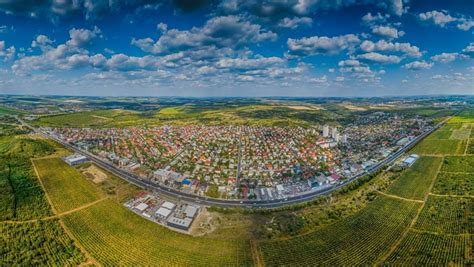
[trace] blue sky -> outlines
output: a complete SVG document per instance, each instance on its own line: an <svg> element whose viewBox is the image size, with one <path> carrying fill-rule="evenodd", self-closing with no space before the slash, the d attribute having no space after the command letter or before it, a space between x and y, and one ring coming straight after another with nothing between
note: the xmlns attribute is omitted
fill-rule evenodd
<svg viewBox="0 0 474 267"><path fill-rule="evenodd" d="M239 0L170 0L166 1L146 0L41 0L2 0L0 4L0 94L24 94L166 96L368 96L446 94L474 94L474 3L469 1L345 0L275 0L271 1Z"/></svg>

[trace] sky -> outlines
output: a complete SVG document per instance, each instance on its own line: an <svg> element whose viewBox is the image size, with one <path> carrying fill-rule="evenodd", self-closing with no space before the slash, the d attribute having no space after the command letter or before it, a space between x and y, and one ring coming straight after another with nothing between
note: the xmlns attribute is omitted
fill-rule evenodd
<svg viewBox="0 0 474 267"><path fill-rule="evenodd" d="M474 94L474 1L404 0L161 0L0 0L0 94L63 95L126 96L295 96L299 97L316 96L374 96L460 94Z"/></svg>

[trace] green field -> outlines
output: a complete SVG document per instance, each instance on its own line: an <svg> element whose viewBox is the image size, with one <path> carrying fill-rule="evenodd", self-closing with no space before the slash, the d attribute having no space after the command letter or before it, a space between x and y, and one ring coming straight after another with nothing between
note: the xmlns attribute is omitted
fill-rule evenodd
<svg viewBox="0 0 474 267"><path fill-rule="evenodd" d="M33 162L36 169L51 200L53 205L58 212L64 212L84 205L104 197L104 195L98 188L94 186L88 181L75 169L68 166L65 162L58 158L35 159Z"/></svg>
<svg viewBox="0 0 474 267"><path fill-rule="evenodd" d="M467 156L448 156L444 158L443 165L441 170L444 172L452 172L469 173L473 173L474 175L474 156L469 155L469 156L465 155Z"/></svg>
<svg viewBox="0 0 474 267"><path fill-rule="evenodd" d="M463 112L453 119L456 123L448 124L415 147L414 153L438 156L423 156L412 166L400 172L388 172L367 180L362 179L331 195L300 208L289 209L285 212L270 211L259 214L220 215L221 225L213 232L200 238L175 232L147 220L126 209L121 203L124 198L135 192L136 188L125 188L119 193L124 182L112 177L99 185L81 173L88 165L79 166L80 171L66 164L59 158L50 156L66 153L56 143L40 139L35 140L26 136L0 137L0 251L0 266L62 265L99 264L110 266L295 266L357 266L380 265L415 266L470 266L474 263L472 254L474 221L473 187L474 179L474 156L463 156L466 134L471 112ZM272 106L263 106L220 107L210 112L207 108L164 108L157 112L134 112L110 110L91 113L72 122L68 121L73 114L43 117L40 123L82 125L95 127L125 125L136 123L188 123L209 120L217 123L234 118L240 123L303 123L313 120L298 112L282 115ZM281 232L258 240L256 230L270 226ZM34 173L30 158L35 158L33 162L44 185L45 193ZM419 114L435 117L438 111L419 109ZM55 211L48 204L46 196L51 200ZM450 140L456 132L457 138L465 140ZM269 221L273 223L260 225Z"/></svg>
<svg viewBox="0 0 474 267"><path fill-rule="evenodd" d="M0 263L1 266L55 266L59 265L66 266L78 265L85 261L85 257L66 234L57 220L42 221L16 224L10 223L0 223L0 252L1 256Z"/></svg>
<svg viewBox="0 0 474 267"><path fill-rule="evenodd" d="M472 242L471 237L465 235L463 236L442 235L429 233L421 233L414 231L410 231L406 237L396 249L388 258L384 263L388 266L469 266L473 263L472 256Z"/></svg>
<svg viewBox="0 0 474 267"><path fill-rule="evenodd" d="M245 124L252 125L283 126L299 125L304 126L315 123L332 122L338 119L342 119L342 116L325 110L313 109L305 109L303 110L293 109L285 105L281 106L277 105L265 105L237 105L221 106L215 107L211 105L205 106L190 106L168 107L153 111L140 112L136 111L120 110L109 109L56 115L44 116L33 123L38 126L65 127L116 127L139 126L180 125L197 125L201 124L212 125L241 125Z"/></svg>
<svg viewBox="0 0 474 267"><path fill-rule="evenodd" d="M42 266L65 265L78 265L86 261L84 256L65 232L57 219L52 219L53 213L49 204L34 172L29 158L48 155L55 152L55 147L50 146L48 142L13 136L8 136L0 138L0 251L1 256L0 266Z"/></svg>
<svg viewBox="0 0 474 267"><path fill-rule="evenodd" d="M15 115L22 114L25 112L23 111L7 107L1 106L0 107L0 115Z"/></svg>
<svg viewBox="0 0 474 267"><path fill-rule="evenodd" d="M434 186L432 192L436 194L445 195L469 195L474 196L474 173L454 173L440 172L437 178Z"/></svg>
<svg viewBox="0 0 474 267"><path fill-rule="evenodd" d="M470 234L474 233L474 199L467 197L463 198L457 197L447 197L429 196L429 197L414 227L415 229L442 234Z"/></svg>
<svg viewBox="0 0 474 267"><path fill-rule="evenodd" d="M413 166L406 170L404 172L393 184L388 191L388 193L407 198L412 199L416 199L421 200L425 197L429 190L429 186L428 185L432 182L436 175L440 165L442 163L442 159L438 157L422 157L416 161Z"/></svg>
<svg viewBox="0 0 474 267"><path fill-rule="evenodd" d="M402 236L403 232L411 222L421 204L419 203L401 200L380 196L367 207L353 216L322 229L312 233L285 240L264 242L260 244L265 264L271 266L283 265L290 266L309 266L315 264L327 266L348 266L373 264L378 259Z"/></svg>
<svg viewBox="0 0 474 267"><path fill-rule="evenodd" d="M78 240L92 255L96 259L105 265L146 266L161 265L165 266L174 265L212 266L231 265L241 265L245 266L252 265L252 256L249 241L230 239L226 241L224 236L220 240L205 238L195 238L169 230L152 222L142 218L113 201L107 200L91 207L66 216L64 222Z"/></svg>
<svg viewBox="0 0 474 267"><path fill-rule="evenodd" d="M422 155L447 155L445 154L452 155L456 154L463 148L460 140L441 140L425 139L412 149L411 152Z"/></svg>

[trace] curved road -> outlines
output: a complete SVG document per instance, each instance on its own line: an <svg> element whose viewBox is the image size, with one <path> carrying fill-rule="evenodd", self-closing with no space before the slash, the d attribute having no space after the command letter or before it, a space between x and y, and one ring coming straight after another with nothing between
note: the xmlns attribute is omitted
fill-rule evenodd
<svg viewBox="0 0 474 267"><path fill-rule="evenodd" d="M206 205L226 208L231 207L256 208L272 208L308 201L316 197L329 194L334 191L366 175L371 174L379 170L385 166L392 163L396 160L416 144L434 131L441 127L447 120L440 123L431 129L416 137L400 149L383 160L365 171L350 178L343 183L334 185L320 190L314 190L306 192L302 194L289 197L283 199L265 200L238 200L220 199L194 195L196 194L186 193L143 178L133 173L126 171L111 163L88 152L70 144L60 139L39 130L26 123L19 118L17 118L22 124L36 132L48 138L52 139L77 153L87 156L92 162L127 181L147 190L153 190L165 195L173 197L182 200L195 203L199 205Z"/></svg>

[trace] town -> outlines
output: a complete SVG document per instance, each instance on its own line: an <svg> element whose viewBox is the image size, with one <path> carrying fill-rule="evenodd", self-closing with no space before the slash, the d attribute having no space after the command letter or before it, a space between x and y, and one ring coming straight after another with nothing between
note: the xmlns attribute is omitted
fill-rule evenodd
<svg viewBox="0 0 474 267"><path fill-rule="evenodd" d="M321 190L343 182L349 178L363 173L417 136L433 127L433 122L425 118L379 111L359 118L343 126L315 125L308 127L231 126L175 126L112 128L53 128L43 127L43 130L67 142L107 160L123 169L134 173L142 177L181 191L207 197L230 199L254 199L267 200L282 199L314 190Z"/></svg>

